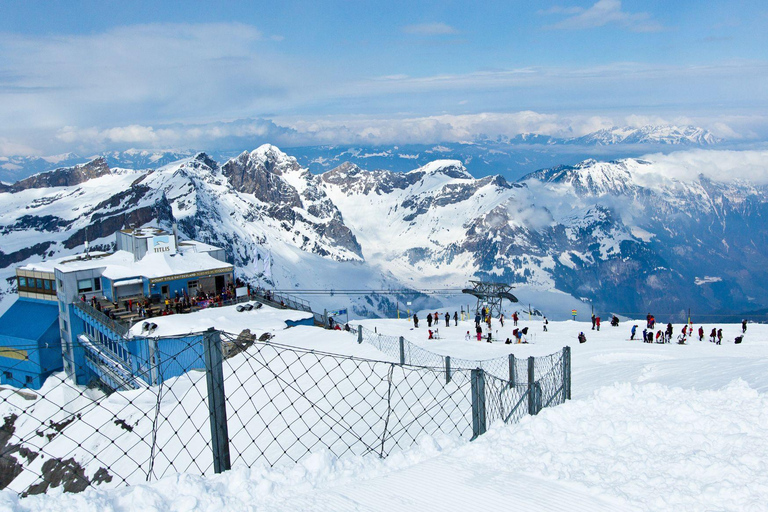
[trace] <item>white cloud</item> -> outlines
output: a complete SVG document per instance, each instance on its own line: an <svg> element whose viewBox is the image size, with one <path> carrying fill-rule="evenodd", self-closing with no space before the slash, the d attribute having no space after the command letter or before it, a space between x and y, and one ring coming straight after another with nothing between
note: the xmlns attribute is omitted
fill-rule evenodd
<svg viewBox="0 0 768 512"><path fill-rule="evenodd" d="M40 154L39 150L37 150L27 145L14 142L0 136L0 156L31 156Z"/></svg>
<svg viewBox="0 0 768 512"><path fill-rule="evenodd" d="M747 151L709 150L695 149L697 150L679 151L668 154L653 154L647 155L641 158L650 161L653 165L640 168L641 171L683 181L691 181L696 179L700 174L714 181L727 182L734 180L746 180L759 185L768 185L768 151Z"/></svg>
<svg viewBox="0 0 768 512"><path fill-rule="evenodd" d="M154 24L119 27L95 34L32 37L6 33L0 35L0 124L21 118L28 127L43 128L90 124L107 116L112 123L129 125L162 119L167 122L189 119L198 120L215 112L219 118L242 115L244 109L273 109L285 105L294 93L312 88L302 78L313 71L310 65L301 65L272 53L273 44L255 27L237 23L211 23L207 24Z"/></svg>
<svg viewBox="0 0 768 512"><path fill-rule="evenodd" d="M427 23L408 25L402 28L403 32L408 34L432 36L437 35L446 35L457 34L459 31L453 27L442 22L434 22L432 23Z"/></svg>
<svg viewBox="0 0 768 512"><path fill-rule="evenodd" d="M571 9L563 8L559 10L548 10L547 14L573 14L572 16L550 26L553 29L589 29L614 24L625 27L634 32L656 32L665 29L660 23L652 19L649 13L641 12L633 13L622 11L621 0L598 0L595 4L586 9Z"/></svg>

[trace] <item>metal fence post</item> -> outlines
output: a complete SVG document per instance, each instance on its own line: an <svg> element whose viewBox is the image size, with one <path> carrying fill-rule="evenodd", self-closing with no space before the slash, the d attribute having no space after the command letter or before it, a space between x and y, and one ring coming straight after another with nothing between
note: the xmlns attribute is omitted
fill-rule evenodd
<svg viewBox="0 0 768 512"><path fill-rule="evenodd" d="M516 383L515 380L515 358L514 354L509 354L509 386L510 388L514 387Z"/></svg>
<svg viewBox="0 0 768 512"><path fill-rule="evenodd" d="M400 336L399 339L400 361L400 365L404 365L405 363L405 342L404 337Z"/></svg>
<svg viewBox="0 0 768 512"><path fill-rule="evenodd" d="M203 335L203 341L205 361L209 412L214 468L215 474L231 469L227 423L226 400L224 389L223 368L223 360L220 334L212 326Z"/></svg>
<svg viewBox="0 0 768 512"><path fill-rule="evenodd" d="M358 325L358 343L361 344L362 344L363 340L363 329L362 325Z"/></svg>
<svg viewBox="0 0 768 512"><path fill-rule="evenodd" d="M471 440L475 439L486 432L485 386L484 371L480 368L471 370L471 384L472 406L472 420L473 436Z"/></svg>
<svg viewBox="0 0 768 512"><path fill-rule="evenodd" d="M564 400L571 400L571 348L567 345L564 349L563 359L565 370L563 375L565 392L564 395Z"/></svg>
<svg viewBox="0 0 768 512"><path fill-rule="evenodd" d="M451 379L451 360L450 356L445 356L445 372L446 384L450 383Z"/></svg>
<svg viewBox="0 0 768 512"><path fill-rule="evenodd" d="M536 405L536 390L534 385L535 381L535 359L533 356L529 356L528 361L528 411L531 416L537 414Z"/></svg>

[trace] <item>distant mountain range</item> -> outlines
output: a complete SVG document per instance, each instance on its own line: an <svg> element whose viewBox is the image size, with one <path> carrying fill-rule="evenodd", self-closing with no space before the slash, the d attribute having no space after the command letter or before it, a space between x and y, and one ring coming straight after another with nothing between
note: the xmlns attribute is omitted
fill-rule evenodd
<svg viewBox="0 0 768 512"><path fill-rule="evenodd" d="M272 145L265 145L220 163L204 152L151 170L113 169L103 157L78 166L30 177L0 191L0 257L1 293L10 293L14 265L81 251L87 234L92 247L109 247L116 229L156 222L167 227L176 221L182 235L225 247L240 276L287 289L328 291L311 299L317 308L348 306L359 315L393 314L398 303L413 309L435 307L448 298L417 293L373 293L366 296L334 296L333 289L425 290L462 288L473 277L517 285L521 297L554 318L567 316L579 299L593 304L597 312L643 317L649 310L661 318L683 318L690 307L697 315L732 315L768 307L768 187L744 181L718 181L696 173L676 178L654 161L631 159L603 162L593 160L534 172L513 183L498 175L474 178L460 161L440 159L406 172L367 170L349 161L318 175ZM272 254L271 276L265 276L256 266L258 255ZM575 299L551 302L537 299L539 291ZM698 162L720 158L723 152L709 151L698 154Z"/></svg>
<svg viewBox="0 0 768 512"><path fill-rule="evenodd" d="M351 162L366 168L384 169L405 172L439 158L461 160L477 177L499 173L509 180L515 180L532 171L565 163L575 163L591 157L613 159L639 155L653 151L667 151L674 148L689 147L712 147L723 142L705 129L691 126L679 127L667 125L603 129L580 137L560 138L536 134L522 134L512 138L500 137L493 139L484 138L460 143L410 144L367 146L354 145L312 146L289 149L299 164L317 173L329 170L344 162ZM195 155L195 150L141 150L131 149L89 156L81 156L73 153L44 157L0 157L0 182L11 183L36 173L85 163L99 156L103 157L111 168L143 169L154 168ZM208 155L218 161L224 161L236 156L236 152L207 151Z"/></svg>

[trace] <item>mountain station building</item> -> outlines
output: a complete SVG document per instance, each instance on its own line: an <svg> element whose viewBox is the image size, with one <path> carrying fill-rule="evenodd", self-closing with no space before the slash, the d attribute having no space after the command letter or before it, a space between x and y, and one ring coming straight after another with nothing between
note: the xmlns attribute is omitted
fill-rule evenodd
<svg viewBox="0 0 768 512"><path fill-rule="evenodd" d="M135 229L125 229L116 233L116 252L92 252L24 265L16 269L18 299L0 319L0 384L39 389L47 376L62 369L79 384L87 384L95 374L118 389L127 388L126 379L133 382L143 366L151 367L155 352L147 346L147 340L125 340L129 327L118 322L93 305L97 301L119 307L129 301L136 304L141 302L162 303L180 296L193 297L199 293L218 294L234 284L234 266L225 261L225 250L197 241L181 241L176 234L158 228L146 227ZM165 376L142 377L149 385L159 382ZM181 368L174 371L177 375L188 369Z"/></svg>

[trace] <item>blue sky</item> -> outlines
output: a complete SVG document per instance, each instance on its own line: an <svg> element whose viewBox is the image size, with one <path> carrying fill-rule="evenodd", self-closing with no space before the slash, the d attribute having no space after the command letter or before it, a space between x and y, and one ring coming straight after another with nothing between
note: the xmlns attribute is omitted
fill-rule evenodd
<svg viewBox="0 0 768 512"><path fill-rule="evenodd" d="M768 140L768 5L764 2L650 1L608 0L536 2L302 2L122 2L98 1L0 2L0 155L100 151L133 147L220 149L232 143L273 142L284 146L323 143L391 143L463 140L476 136L536 132L554 135L581 134L612 125L658 123L697 124L733 141Z"/></svg>

